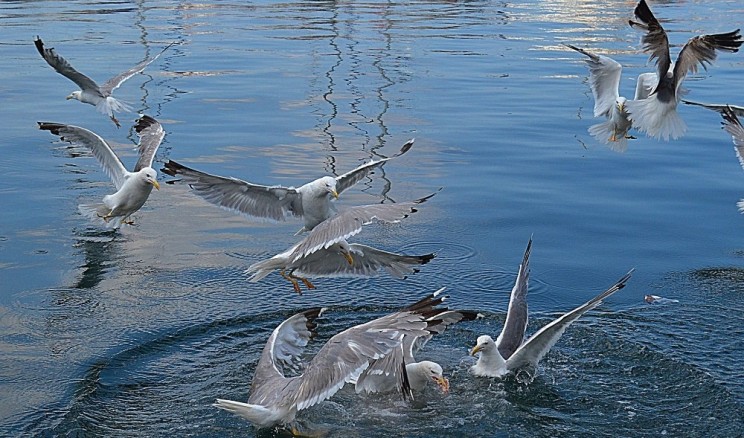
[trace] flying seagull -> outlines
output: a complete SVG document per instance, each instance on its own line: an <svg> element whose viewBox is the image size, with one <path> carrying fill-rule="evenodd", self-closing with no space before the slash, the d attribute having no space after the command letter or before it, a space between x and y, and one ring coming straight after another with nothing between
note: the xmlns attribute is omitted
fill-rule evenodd
<svg viewBox="0 0 744 438"><path fill-rule="evenodd" d="M108 142L94 132L77 126L46 122L38 122L39 129L49 131L53 134L59 136L61 140L88 148L101 165L104 171L112 180L117 190L114 194L104 196L102 205L79 205L81 212L90 217L103 219L109 227L118 228L122 223L133 224L129 216L141 208L149 196L153 187L160 189L157 179L157 173L151 166L158 148L164 137L164 131L159 122L147 115L142 115L136 122L134 128L140 138L138 147L139 157L132 172L127 170Z"/></svg>
<svg viewBox="0 0 744 438"><path fill-rule="evenodd" d="M269 186L255 184L235 178L212 175L189 168L171 160L166 162L162 172L172 176L180 176L182 181L188 184L194 192L208 202L231 211L250 217L267 219L275 221L284 221L287 216L301 217L304 221L304 226L298 233L311 230L320 223L332 216L331 197L338 198L339 194L363 179L375 169L390 160L406 153L413 146L414 138L403 145L400 151L392 156L364 164L338 177L324 176L299 187Z"/></svg>
<svg viewBox="0 0 744 438"><path fill-rule="evenodd" d="M624 152L627 148L627 140L635 138L627 133L632 126L625 108L627 99L619 94L619 85L622 74L622 66L616 61L609 57L592 53L588 51L569 44L564 44L568 47L587 56L586 62L590 71L589 80L590 86L594 99L594 117L604 116L607 120L589 127L588 132L598 141L608 145L613 151ZM637 79L634 100L645 99L657 83L656 73L642 73Z"/></svg>
<svg viewBox="0 0 744 438"><path fill-rule="evenodd" d="M634 127L654 138L667 140L679 138L686 130L686 125L679 116L676 109L680 98L680 87L688 73L696 73L699 65L706 69L717 57L716 51L737 52L744 41L739 33L739 29L726 33L696 36L688 40L678 55L676 64L672 63L669 51L669 42L665 31L648 6L645 0L640 0L633 13L637 21L629 20L630 26L642 30L645 34L642 39L643 51L650 54L650 59L656 59L658 82L648 98L626 102L626 110Z"/></svg>
<svg viewBox="0 0 744 438"><path fill-rule="evenodd" d="M501 333L495 342L489 335L478 336L476 345L471 351L471 355L480 354L476 364L471 367L471 373L477 376L492 377L501 377L521 369L534 370L541 359L560 338L567 328L583 314L601 304L603 300L624 287L634 270L629 272L610 288L589 301L546 325L524 342L523 341L528 319L526 296L527 292L529 272L528 267L531 244L530 240L511 295L505 323Z"/></svg>
<svg viewBox="0 0 744 438"><path fill-rule="evenodd" d="M370 246L356 243L350 243L346 240L362 231L363 226L374 221L396 223L417 211L418 206L430 198L434 194L413 201L387 204L375 204L352 207L322 222L311 230L305 238L287 250L268 259L253 264L245 272L251 275L250 282L258 282L272 272L278 269L283 278L291 282L296 292L301 294L300 280L309 289L316 288L306 277L335 277L374 276L381 268L397 278L402 278L409 274L418 272L417 267L427 263L434 258L435 254L412 256L387 252Z"/></svg>
<svg viewBox="0 0 744 438"><path fill-rule="evenodd" d="M733 142L735 146L735 152L741 166L744 168L744 130L737 116L737 112L741 113L742 108L738 106L739 112L732 107L726 106L722 112L723 121L722 123L723 127L732 137ZM744 198L737 203L740 212L744 213Z"/></svg>
<svg viewBox="0 0 744 438"><path fill-rule="evenodd" d="M285 377L285 369L297 370L302 362L302 355L305 347L316 334L316 320L325 309L315 308L293 315L274 329L266 344L256 367L247 403L218 398L213 406L235 413L261 428L279 425L290 427L293 433L297 434L295 419L298 412L330 398L346 384L355 381L374 361L385 357L401 347L406 337L430 336L429 327L438 324L438 320L429 317L437 313L436 307L441 303L443 297L436 297L431 294L408 308L350 328L332 337L305 366L303 374L293 377ZM402 371L396 374L401 378L397 385L404 396L412 396L402 361L396 360L388 365Z"/></svg>
<svg viewBox="0 0 744 438"><path fill-rule="evenodd" d="M477 312L465 310L444 310L436 309L436 313L425 315L427 320L440 321L428 327L429 334L424 336L406 336L400 348L383 358L373 361L370 367L366 369L355 383L355 389L357 393L376 393L391 392L397 389L398 383L401 379L401 369L394 366L402 360L406 365L405 369L408 376L409 385L412 391L421 391L430 383L436 384L443 393L447 393L449 389L449 381L443 374L443 370L440 364L430 360L416 361L414 354L422 349L434 334L441 334L449 326L458 322L474 320L483 316ZM436 297L446 288L441 288L432 295ZM415 305L405 309L414 310ZM443 301L447 297L441 297Z"/></svg>
<svg viewBox="0 0 744 438"><path fill-rule="evenodd" d="M45 48L42 40L38 36L33 40L36 48L45 61L56 71L69 79L79 86L80 90L72 92L66 99L74 99L95 106L98 111L109 116L116 126L121 127L115 116L115 112L128 112L132 109L125 103L114 98L111 93L128 79L144 70L148 65L154 61L167 49L176 43L170 44L154 57L146 59L130 69L113 77L100 86L92 79L76 70L69 62L55 52L54 48Z"/></svg>

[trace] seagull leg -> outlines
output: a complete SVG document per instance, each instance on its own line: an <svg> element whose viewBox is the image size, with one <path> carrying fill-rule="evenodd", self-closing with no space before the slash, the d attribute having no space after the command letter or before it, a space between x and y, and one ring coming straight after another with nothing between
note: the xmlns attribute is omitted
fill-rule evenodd
<svg viewBox="0 0 744 438"><path fill-rule="evenodd" d="M108 223L108 221L112 218L113 208L110 212L103 216L97 213L98 216L104 220L104 222Z"/></svg>
<svg viewBox="0 0 744 438"><path fill-rule="evenodd" d="M118 121L114 115L111 115L110 117L113 122L114 122L117 127L118 128L122 127L121 126L119 121Z"/></svg>
<svg viewBox="0 0 744 438"><path fill-rule="evenodd" d="M307 278L297 277L296 278L302 281L305 285L307 289L314 289L316 288Z"/></svg>
<svg viewBox="0 0 744 438"><path fill-rule="evenodd" d="M610 135L609 141L614 142L618 141L617 140L617 132L614 128L611 137Z"/></svg>
<svg viewBox="0 0 744 438"><path fill-rule="evenodd" d="M291 282L295 291L296 292L300 295L302 295L301 289L297 280L291 275L288 275L283 268L280 272L280 275L287 280Z"/></svg>

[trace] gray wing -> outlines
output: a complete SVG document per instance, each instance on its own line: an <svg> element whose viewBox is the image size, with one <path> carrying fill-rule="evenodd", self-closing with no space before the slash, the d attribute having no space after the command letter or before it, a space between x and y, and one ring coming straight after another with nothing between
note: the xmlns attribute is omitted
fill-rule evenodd
<svg viewBox="0 0 744 438"><path fill-rule="evenodd" d="M380 359L391 353L395 348L399 349L404 336L418 336L426 334L427 323L422 316L411 312L398 312L351 328L332 337L321 349L309 364L301 378L301 382L294 396L294 402L299 410L312 406L332 396L346 383L356 381L373 360ZM405 365L402 363L393 363L392 366L399 369ZM406 373L400 373L403 377Z"/></svg>
<svg viewBox="0 0 744 438"><path fill-rule="evenodd" d="M298 260L293 266L297 267L293 270L297 274L312 277L369 277L377 275L380 270L384 269L391 275L397 278L403 278L408 275L418 272L418 267L427 263L434 258L436 254L415 255L413 256L388 252L369 246L358 244L350 244L353 260L352 265L337 251L326 249L313 252L306 257Z"/></svg>
<svg viewBox="0 0 744 438"><path fill-rule="evenodd" d="M411 148L415 140L416 139L411 139L404 144L399 152L391 157L369 162L360 166L355 169L340 176L336 177L336 189L338 194L342 193L345 190L357 183L372 172L376 168L382 165L389 160L404 154Z"/></svg>
<svg viewBox="0 0 744 438"><path fill-rule="evenodd" d="M725 107L722 113L723 120L722 124L724 128L732 137L737 157L741 166L744 168L744 129L740 123L735 112L731 108Z"/></svg>
<svg viewBox="0 0 744 438"><path fill-rule="evenodd" d="M566 43L566 46L587 56L586 62L589 68L590 74L589 78L590 86L595 101L594 110L594 116L597 117L601 115L609 117L614 107L619 96L619 85L622 73L622 67L619 63L608 57L594 54L572 45Z"/></svg>
<svg viewBox="0 0 744 438"><path fill-rule="evenodd" d="M213 175L192 169L170 160L161 171L172 176L181 175L181 180L189 185L196 195L215 205L247 216L282 221L290 214L300 218L303 213L301 198L293 187L267 186L254 184L235 178Z"/></svg>
<svg viewBox="0 0 744 438"><path fill-rule="evenodd" d="M151 167L156 152L164 137L165 133L163 128L159 122L150 116L142 115L136 122L134 128L140 138L138 150L139 158L135 166L133 171L136 172L146 167Z"/></svg>
<svg viewBox="0 0 744 438"><path fill-rule="evenodd" d="M682 102L689 105L700 106L707 109L723 114L725 109L728 108L738 117L744 117L744 107L734 105L724 104L713 104L690 101L683 99L682 98Z"/></svg>
<svg viewBox="0 0 744 438"><path fill-rule="evenodd" d="M100 87L101 91L104 95L109 95L125 81L144 70L149 64L153 62L166 50L176 43L175 42L170 44L160 51L157 55L152 58L144 60L130 69L119 74L113 77L107 81Z"/></svg>
<svg viewBox="0 0 744 438"><path fill-rule="evenodd" d="M417 211L417 206L431 198L434 194L413 201L388 204L376 204L352 207L324 221L311 230L307 237L300 242L289 257L292 262L322 249L326 249L335 244L351 237L359 233L364 225L369 224L374 220L392 223L398 222Z"/></svg>
<svg viewBox="0 0 744 438"><path fill-rule="evenodd" d="M65 59L57 54L53 48L45 48L42 40L37 36L34 41L36 48L45 61L56 71L69 79L79 86L81 90L97 94L104 98L98 85L90 78L74 69Z"/></svg>
<svg viewBox="0 0 744 438"><path fill-rule="evenodd" d="M496 341L496 344L500 354L506 360L522 345L528 322L528 311L527 298L529 275L529 259L531 252L532 238L530 238L521 263L519 267L518 274L513 288L511 292L506 319L502 330Z"/></svg>
<svg viewBox="0 0 744 438"><path fill-rule="evenodd" d="M658 82L658 77L656 73L652 72L646 72L648 73L643 73L638 76L637 80L635 93L634 100L640 100L648 98L656 86Z"/></svg>
<svg viewBox="0 0 744 438"><path fill-rule="evenodd" d="M560 338L565 331L572 323L589 310L593 309L602 303L603 300L624 287L632 274L633 270L631 270L610 288L579 307L567 313L543 327L526 341L507 361L507 368L511 370L527 367L536 367L541 358L545 355Z"/></svg>
<svg viewBox="0 0 744 438"><path fill-rule="evenodd" d="M667 34L659 22L652 13L645 0L640 0L634 11L634 15L638 21L629 20L629 26L640 29L646 32L642 39L642 50L650 55L650 60L656 59L658 77L662 79L666 77L668 71L671 65L671 59L669 51L669 44Z"/></svg>
<svg viewBox="0 0 744 438"><path fill-rule="evenodd" d="M738 29L727 33L697 36L690 39L681 50L673 70L674 84L676 90L684 79L687 73L696 73L699 65L706 69L716 58L716 51L719 50L733 53L737 51L744 41L741 37Z"/></svg>
<svg viewBox="0 0 744 438"><path fill-rule="evenodd" d="M38 122L39 129L49 131L53 134L59 136L61 140L86 147L90 149L95 158L99 161L104 171L112 180L118 190L122 187L129 173L111 147L102 137L84 128L71 125L67 125L56 123L42 122Z"/></svg>

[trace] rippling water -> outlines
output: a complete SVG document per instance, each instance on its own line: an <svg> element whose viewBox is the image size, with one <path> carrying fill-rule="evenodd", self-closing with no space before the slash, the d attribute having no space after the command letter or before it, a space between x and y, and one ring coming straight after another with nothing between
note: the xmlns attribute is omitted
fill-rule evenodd
<svg viewBox="0 0 744 438"><path fill-rule="evenodd" d="M491 436L738 436L744 428L744 271L742 267L744 219L734 205L744 194L744 175L715 113L685 106L679 109L689 128L682 140L664 143L640 136L623 155L611 151L588 136L593 106L581 57L560 45L570 43L608 53L625 66L621 93L631 94L638 74L652 69L638 52L639 34L627 26L635 1L565 1L267 2L77 1L9 1L0 3L0 44L6 68L0 69L0 114L4 122L0 230L0 429L3 435L92 436L215 436L256 434L251 425L210 405L216 397L245 400L258 356L271 330L291 313L317 304L330 307L320 326L320 342L345 328L393 310L446 285L454 307L481 309L486 319L461 325L432 341L425 351L451 374L452 392L445 398L432 391L428 403L405 404L395 397L358 397L348 388L299 417L332 436L438 436L476 433ZM406 139L416 137L414 149L342 196L338 205L407 200L445 188L402 225L373 227L359 236L367 244L413 253L438 252L438 257L409 279L318 279L318 289L298 297L276 274L254 285L242 273L249 264L289 247L300 224L258 224L209 206L182 187L169 185L152 195L132 226L113 234L85 221L75 207L112 191L97 163L35 128L38 120L84 125L117 143L125 164L135 163L133 114L122 115L120 131L90 106L63 100L75 86L48 68L31 43L36 34L87 75L101 81L177 41L158 61L117 90L117 95L163 123L168 134L156 160L173 159L201 170L271 184L297 185L325 173L340 174L369 159L394 154ZM603 290L633 266L637 270L628 287L573 325L542 363L536 381L468 379L466 351L480 333L498 333L523 247L533 234L530 332ZM677 50L692 34L729 31L742 25L744 10L738 0L651 2ZM722 54L713 67L685 81L692 100L744 104L741 54ZM680 302L646 306L643 295L651 292Z"/></svg>

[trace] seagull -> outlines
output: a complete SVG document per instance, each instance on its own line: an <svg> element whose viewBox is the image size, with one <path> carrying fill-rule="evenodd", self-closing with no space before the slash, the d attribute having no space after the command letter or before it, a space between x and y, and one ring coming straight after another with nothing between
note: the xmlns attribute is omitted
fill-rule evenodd
<svg viewBox="0 0 744 438"><path fill-rule="evenodd" d="M622 74L622 66L616 61L609 57L592 53L588 51L569 44L564 44L568 47L587 56L586 62L590 72L589 78L590 86L595 101L594 110L594 117L605 116L607 121L589 127L588 132L598 141L608 145L613 151L624 152L627 148L627 139L635 139L627 133L632 126L625 108L627 99L619 94L619 85ZM645 99L656 84L657 78L655 73L644 73L638 76L634 100Z"/></svg>
<svg viewBox="0 0 744 438"><path fill-rule="evenodd" d="M49 131L64 141L86 147L90 150L101 165L106 174L111 178L117 190L114 194L104 196L102 205L79 205L81 212L90 217L103 219L109 227L118 228L122 223L133 224L129 216L141 208L149 196L153 187L159 190L160 186L157 180L157 172L151 167L155 155L165 133L159 122L147 115L142 115L136 122L134 128L140 138L138 149L139 157L133 171L129 173L108 142L94 132L77 126L46 122L38 122L39 129Z"/></svg>
<svg viewBox="0 0 744 438"><path fill-rule="evenodd" d="M688 40L678 55L676 64L672 63L669 51L669 44L666 32L651 11L645 0L640 0L634 11L635 18L639 21L629 20L630 26L646 32L642 39L643 51L650 54L650 59L656 59L658 83L647 98L627 102L626 110L634 127L657 139L676 139L683 135L687 127L676 111L680 97L680 87L688 72L695 74L698 70L698 64L707 70L707 64L711 64L717 57L716 50L736 53L744 41L739 33L739 29L726 33L696 36Z"/></svg>
<svg viewBox="0 0 744 438"><path fill-rule="evenodd" d="M269 186L255 184L235 178L218 176L194 170L171 160L166 162L162 172L172 176L180 175L196 194L212 204L249 217L260 218L283 222L287 216L303 217L304 225L298 233L309 231L332 215L331 197L338 198L339 194L363 179L375 169L390 160L406 153L413 146L414 138L404 144L398 153L390 157L368 162L338 177L324 176L299 187Z"/></svg>
<svg viewBox="0 0 744 438"><path fill-rule="evenodd" d="M299 280L309 289L316 288L305 276L330 277L375 276L381 268L397 278L403 278L408 274L419 272L416 267L428 263L436 254L412 256L387 252L370 246L356 243L350 243L346 240L362 231L363 226L374 221L392 223L396 223L417 211L417 207L435 194L412 201L388 204L375 204L352 207L322 222L311 230L305 238L285 251L270 258L253 264L245 272L251 275L250 282L258 282L272 272L278 269L283 278L291 282L296 292L302 294Z"/></svg>
<svg viewBox="0 0 744 438"><path fill-rule="evenodd" d="M735 152L741 166L744 168L744 130L737 116L737 111L741 116L743 108L737 106L738 110L731 106L725 106L722 111L723 122L722 123L723 127L732 137L735 148ZM737 203L740 212L744 214L744 198Z"/></svg>
<svg viewBox="0 0 744 438"><path fill-rule="evenodd" d="M73 99L96 106L98 111L109 116L118 129L121 125L113 113L118 112L128 112L132 109L126 104L114 98L111 93L125 81L144 70L148 65L154 61L167 49L176 43L170 44L154 57L146 59L130 69L113 77L100 86L92 79L76 70L67 60L57 54L54 48L46 48L38 35L34 40L36 48L45 61L56 71L69 79L79 86L80 90L72 92L66 99Z"/></svg>
<svg viewBox="0 0 744 438"><path fill-rule="evenodd" d="M528 317L526 297L528 285L529 270L528 266L532 240L530 239L511 295L505 323L502 331L495 342L489 335L478 336L476 345L471 351L471 355L480 354L476 364L471 367L471 373L477 376L488 377L502 377L510 373L523 369L535 369L541 359L559 339L568 327L572 323L585 313L601 304L603 300L624 287L634 270L629 272L610 288L579 307L567 313L543 327L523 343Z"/></svg>
<svg viewBox="0 0 744 438"><path fill-rule="evenodd" d="M432 294L405 309L350 328L332 337L304 367L304 373L294 377L285 377L285 369L297 370L301 367L304 348L316 334L316 320L325 309L319 308L310 309L293 315L274 329L263 350L255 371L247 403L218 398L213 406L235 413L259 427L289 426L293 434L299 434L295 424L295 419L298 412L330 398L346 384L355 381L374 362L385 357L401 347L406 337L430 336L429 328L440 322L430 317L439 312L436 308L442 301L443 297L437 297ZM394 374L400 378L396 385L405 398L412 396L402 361L395 360L388 364L392 368L384 371L402 370Z"/></svg>
<svg viewBox="0 0 744 438"><path fill-rule="evenodd" d="M449 391L449 381L443 374L443 370L440 364L427 360L417 362L413 354L420 351L435 334L441 334L449 326L458 322L476 320L484 315L473 311L463 310L441 310L437 309L437 313L428 317L427 321L439 320L439 323L429 326L429 335L415 337L409 336L405 337L400 349L396 349L393 353L375 361L366 369L355 383L355 389L357 393L369 393L390 392L397 389L397 384L400 380L400 369L392 365L403 361L411 390L416 392L421 391L430 383L436 384L444 395ZM442 288L433 293L432 297L437 297L446 288ZM413 310L411 306L407 310Z"/></svg>

